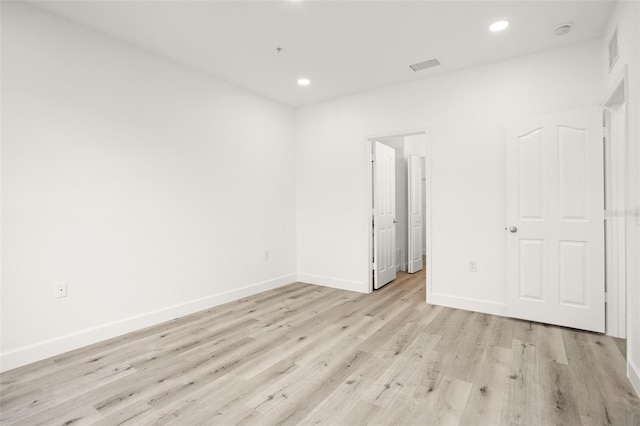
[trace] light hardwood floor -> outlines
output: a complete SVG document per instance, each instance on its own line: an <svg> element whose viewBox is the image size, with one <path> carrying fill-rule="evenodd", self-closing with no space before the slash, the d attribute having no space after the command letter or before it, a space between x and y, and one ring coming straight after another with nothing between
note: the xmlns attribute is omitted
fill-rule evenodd
<svg viewBox="0 0 640 426"><path fill-rule="evenodd" d="M370 296L305 284L293 284L68 353L0 375L0 420L2 424L174 424L178 425L221 424L433 425L640 425L640 404L625 376L625 361L614 340L606 336L425 304L424 273L405 275Z"/></svg>

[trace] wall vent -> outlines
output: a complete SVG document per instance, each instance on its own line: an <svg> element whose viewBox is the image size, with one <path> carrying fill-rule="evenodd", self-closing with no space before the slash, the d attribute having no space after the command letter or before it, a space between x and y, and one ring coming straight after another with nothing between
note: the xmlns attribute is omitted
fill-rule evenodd
<svg viewBox="0 0 640 426"><path fill-rule="evenodd" d="M618 44L618 28L616 28L608 44L609 64L609 70L611 71L617 60L619 55Z"/></svg>
<svg viewBox="0 0 640 426"><path fill-rule="evenodd" d="M440 65L440 63L437 59L433 58L435 59L430 59L422 62L411 65L410 64L410 68L414 71L419 71L428 68L434 67Z"/></svg>

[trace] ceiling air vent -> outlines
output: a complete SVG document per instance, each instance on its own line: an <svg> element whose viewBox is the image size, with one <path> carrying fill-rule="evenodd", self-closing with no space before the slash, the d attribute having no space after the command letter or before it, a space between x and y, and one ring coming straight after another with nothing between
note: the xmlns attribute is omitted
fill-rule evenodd
<svg viewBox="0 0 640 426"><path fill-rule="evenodd" d="M418 71L440 65L440 63L437 59L433 58L435 59L430 59L422 62L411 65L410 64L410 68L414 71Z"/></svg>

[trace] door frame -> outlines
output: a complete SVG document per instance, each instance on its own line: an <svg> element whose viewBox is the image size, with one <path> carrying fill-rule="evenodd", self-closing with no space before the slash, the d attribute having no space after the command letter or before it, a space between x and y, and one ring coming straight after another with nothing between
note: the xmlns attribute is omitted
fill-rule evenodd
<svg viewBox="0 0 640 426"><path fill-rule="evenodd" d="M626 322L628 310L626 292L627 288L626 271L626 198L628 169L626 162L627 144L629 140L628 89L628 72L626 64L616 78L606 95L602 105L605 110L603 120L606 141L605 152L605 198L607 202L606 208L609 215L605 215L605 230L606 306L606 334L615 337L626 338ZM611 132L612 124L619 119L623 119L623 129ZM622 103L626 106L623 112L619 112L619 107ZM611 119L618 114L621 114L615 119ZM621 180L616 178L622 176Z"/></svg>
<svg viewBox="0 0 640 426"><path fill-rule="evenodd" d="M372 228L373 184L373 178L372 167L373 155L372 151L373 141L378 139L392 137L409 136L419 134L425 134L425 186L423 194L426 204L425 213L425 228L424 233L426 252L426 259L424 267L426 270L426 278L425 282L426 290L426 297L427 303L431 298L431 290L434 285L426 285L426 283L432 283L432 224L431 203L432 195L431 178L432 152L431 131L429 127L425 126L419 128L400 131L395 131L369 135L364 137L366 152L366 171L367 175L365 181L366 185L365 192L367 195L363 215L366 232L368 237L367 266L365 271L366 277L364 281L366 284L365 292L370 294L373 290L373 279L374 261L373 257L374 247Z"/></svg>

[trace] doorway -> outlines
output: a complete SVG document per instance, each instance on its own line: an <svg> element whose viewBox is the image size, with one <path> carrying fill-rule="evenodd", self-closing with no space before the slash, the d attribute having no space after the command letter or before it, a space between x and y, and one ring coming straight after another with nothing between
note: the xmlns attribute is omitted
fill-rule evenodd
<svg viewBox="0 0 640 426"><path fill-rule="evenodd" d="M392 282L400 271L415 273L426 267L427 280L429 275L430 253L430 179L429 134L427 130L418 130L366 137L369 176L367 217L369 240L368 288L370 292ZM388 201L393 197L393 202Z"/></svg>

